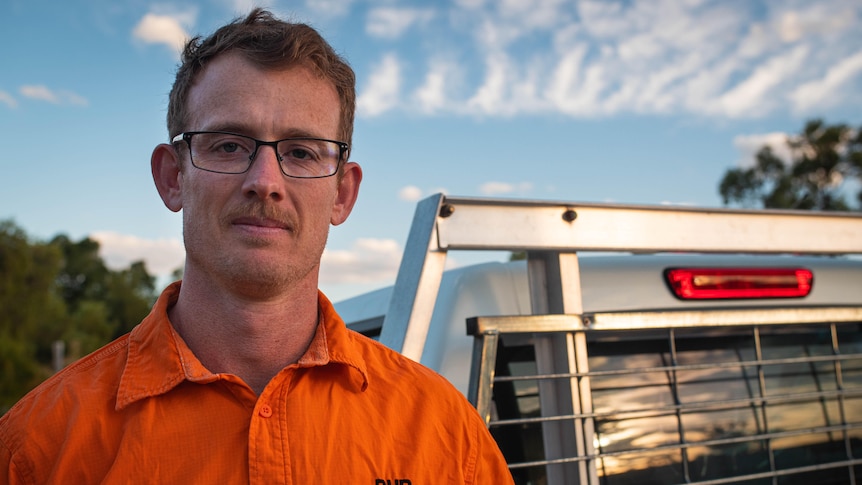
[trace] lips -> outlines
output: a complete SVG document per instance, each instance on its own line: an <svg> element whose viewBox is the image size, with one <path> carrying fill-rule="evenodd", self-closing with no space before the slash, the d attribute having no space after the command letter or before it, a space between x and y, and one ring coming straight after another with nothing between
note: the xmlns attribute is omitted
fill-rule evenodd
<svg viewBox="0 0 862 485"><path fill-rule="evenodd" d="M233 225L240 225L257 227L266 228L281 229L289 231L290 229L289 224L279 220L274 219L249 216L235 218L232 222Z"/></svg>
<svg viewBox="0 0 862 485"><path fill-rule="evenodd" d="M251 230L280 230L292 232L295 229L296 225L288 214L272 206L252 205L238 208L230 212L224 219L229 225L242 227Z"/></svg>

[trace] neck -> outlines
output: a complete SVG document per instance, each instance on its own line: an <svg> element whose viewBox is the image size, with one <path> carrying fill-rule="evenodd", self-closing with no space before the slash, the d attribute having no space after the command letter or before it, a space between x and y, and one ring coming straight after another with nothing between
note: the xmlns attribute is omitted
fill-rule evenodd
<svg viewBox="0 0 862 485"><path fill-rule="evenodd" d="M195 355L207 369L214 373L228 373L240 377L259 395L271 379L286 366L296 362L306 351L315 333L318 319L317 286L292 288L266 299L251 299L246 296L217 287L205 278L201 280L187 274L182 284L177 302L169 311L169 317L174 327Z"/></svg>

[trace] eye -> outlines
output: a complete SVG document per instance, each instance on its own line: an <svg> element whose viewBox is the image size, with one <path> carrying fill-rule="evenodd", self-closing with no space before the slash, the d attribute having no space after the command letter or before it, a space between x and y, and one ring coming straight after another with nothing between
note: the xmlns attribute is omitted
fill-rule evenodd
<svg viewBox="0 0 862 485"><path fill-rule="evenodd" d="M285 159L295 162L312 162L320 159L320 150L316 148L313 141L306 140L302 141L291 140L291 141L280 147L280 151Z"/></svg>
<svg viewBox="0 0 862 485"><path fill-rule="evenodd" d="M298 146L297 148L293 148L287 153L285 155L291 158L299 160L304 160L313 158L313 154L307 150Z"/></svg>
<svg viewBox="0 0 862 485"><path fill-rule="evenodd" d="M222 157L233 156L241 154L245 155L251 153L254 148L254 141L243 136L226 133L212 132L214 133L200 133L193 140L198 148L198 153L205 153L209 156Z"/></svg>
<svg viewBox="0 0 862 485"><path fill-rule="evenodd" d="M238 144L234 142L227 142L215 148L219 151L222 151L226 153L232 153L236 152L239 148Z"/></svg>

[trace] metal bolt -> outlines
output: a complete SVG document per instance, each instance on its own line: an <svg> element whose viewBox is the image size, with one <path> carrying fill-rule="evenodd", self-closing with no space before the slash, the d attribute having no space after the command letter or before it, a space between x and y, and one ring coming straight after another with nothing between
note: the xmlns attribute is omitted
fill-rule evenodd
<svg viewBox="0 0 862 485"><path fill-rule="evenodd" d="M570 223L574 221L577 217L577 214L575 210L571 209L566 209L568 210L565 210L562 216L563 220Z"/></svg>
<svg viewBox="0 0 862 485"><path fill-rule="evenodd" d="M441 206L440 213L440 217L446 218L450 216L454 213L455 209L454 205L450 204L444 204Z"/></svg>

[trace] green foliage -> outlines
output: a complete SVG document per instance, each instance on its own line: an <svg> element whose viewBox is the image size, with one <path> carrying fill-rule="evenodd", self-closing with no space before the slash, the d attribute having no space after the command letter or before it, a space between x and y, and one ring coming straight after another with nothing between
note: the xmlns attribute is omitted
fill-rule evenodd
<svg viewBox="0 0 862 485"><path fill-rule="evenodd" d="M93 351L129 330L146 316L155 298L155 278L148 274L142 261L134 263L128 268L116 271L109 270L98 255L99 244L88 237L76 243L64 235L57 236L49 243L31 241L24 232L11 221L0 221L0 415L24 394L52 373L52 344L59 339L66 343L68 362Z"/></svg>
<svg viewBox="0 0 862 485"><path fill-rule="evenodd" d="M144 262L134 262L129 268L111 273L108 276L104 300L108 308L109 316L114 332L114 338L127 333L148 314L155 297L155 278L147 273Z"/></svg>
<svg viewBox="0 0 862 485"><path fill-rule="evenodd" d="M811 210L829 210L844 211L853 209L846 200L844 193L848 188L847 180L855 179L862 180L862 128L855 130L844 124L828 125L821 120L812 120L807 123L799 135L788 137L787 143L792 155L792 160L783 160L776 156L770 147L765 146L757 153L754 166L750 168L738 168L728 170L719 184L719 191L725 205L736 204L746 207L754 207ZM856 195L862 209L862 189Z"/></svg>
<svg viewBox="0 0 862 485"><path fill-rule="evenodd" d="M40 346L50 335L53 324L61 322L65 313L64 302L57 296L55 283L61 264L61 255L55 246L41 244L31 244L25 233L11 222L0 222L0 412L21 396L23 390L29 389L50 374L36 358Z"/></svg>
<svg viewBox="0 0 862 485"><path fill-rule="evenodd" d="M62 340L70 343L67 347L67 354L73 359L83 356L99 348L114 337L115 326L110 322L108 309L106 303L99 301L88 300L81 302L77 310L69 316L68 324L62 336Z"/></svg>
<svg viewBox="0 0 862 485"><path fill-rule="evenodd" d="M63 252L64 264L57 280L62 297L74 312L83 301L95 299L103 296L106 290L104 286L109 272L98 254L99 244L90 238L86 238L76 243L72 241L66 235L58 235L51 241Z"/></svg>

